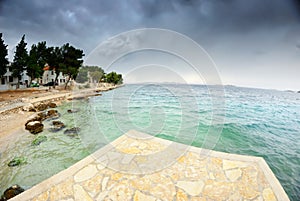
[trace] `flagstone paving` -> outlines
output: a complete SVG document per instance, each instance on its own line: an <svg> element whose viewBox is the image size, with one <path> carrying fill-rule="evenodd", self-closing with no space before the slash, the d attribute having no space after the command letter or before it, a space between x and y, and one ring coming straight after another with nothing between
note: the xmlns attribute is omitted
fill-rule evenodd
<svg viewBox="0 0 300 201"><path fill-rule="evenodd" d="M278 181L264 160L258 157L245 156L212 151L179 144L134 131L130 131L119 138L76 164L15 197L11 201L21 200L40 201L55 201L62 200L66 201L101 200L132 200L136 201L189 200L197 201L230 200L274 201L272 200L284 201L289 199Z"/></svg>

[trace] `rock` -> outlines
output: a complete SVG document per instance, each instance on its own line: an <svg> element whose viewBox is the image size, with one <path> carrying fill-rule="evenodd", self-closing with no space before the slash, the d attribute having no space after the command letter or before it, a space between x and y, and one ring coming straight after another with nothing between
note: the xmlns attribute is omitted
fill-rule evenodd
<svg viewBox="0 0 300 201"><path fill-rule="evenodd" d="M24 189L18 185L14 185L5 190L2 196L1 197L0 201L7 201L7 200L12 198L21 193L24 192Z"/></svg>
<svg viewBox="0 0 300 201"><path fill-rule="evenodd" d="M23 111L30 112L36 112L36 110L34 106L32 105L34 104L29 103L24 106L23 107Z"/></svg>
<svg viewBox="0 0 300 201"><path fill-rule="evenodd" d="M48 105L43 103L38 104L35 108L37 109L35 110L42 111L43 111L47 109L48 107Z"/></svg>
<svg viewBox="0 0 300 201"><path fill-rule="evenodd" d="M55 132L56 132L64 128L65 126L63 122L59 121L53 121L52 124L53 124L53 128L50 128L50 131Z"/></svg>
<svg viewBox="0 0 300 201"><path fill-rule="evenodd" d="M36 146L40 144L45 141L47 141L47 137L45 136L39 136L33 140L31 144L31 145Z"/></svg>
<svg viewBox="0 0 300 201"><path fill-rule="evenodd" d="M57 110L49 110L46 114L46 119L51 118L58 118L60 116Z"/></svg>
<svg viewBox="0 0 300 201"><path fill-rule="evenodd" d="M28 129L30 133L35 134L39 133L43 131L44 125L39 121L32 121L25 124L25 128L27 131Z"/></svg>
<svg viewBox="0 0 300 201"><path fill-rule="evenodd" d="M74 127L70 129L66 129L64 132L64 134L70 137L77 137L80 130L80 128L78 127Z"/></svg>
<svg viewBox="0 0 300 201"><path fill-rule="evenodd" d="M8 166L11 167L18 166L23 164L26 163L26 158L22 157L16 157L8 163Z"/></svg>
<svg viewBox="0 0 300 201"><path fill-rule="evenodd" d="M51 103L48 103L48 107L51 108L56 108L57 106L57 104L53 102L49 102Z"/></svg>

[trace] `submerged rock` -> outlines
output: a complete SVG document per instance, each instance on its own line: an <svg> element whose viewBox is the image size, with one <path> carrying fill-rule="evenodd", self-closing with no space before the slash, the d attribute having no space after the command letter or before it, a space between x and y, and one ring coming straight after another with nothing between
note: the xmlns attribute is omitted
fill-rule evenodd
<svg viewBox="0 0 300 201"><path fill-rule="evenodd" d="M76 109L68 109L67 112L70 113L76 113L80 110Z"/></svg>
<svg viewBox="0 0 300 201"><path fill-rule="evenodd" d="M30 133L35 134L39 133L43 131L44 125L39 121L31 121L25 124L25 128L27 131L28 129Z"/></svg>
<svg viewBox="0 0 300 201"><path fill-rule="evenodd" d="M49 131L56 132L64 128L65 126L63 122L59 121L53 121L52 123L53 127L49 129L51 130Z"/></svg>
<svg viewBox="0 0 300 201"><path fill-rule="evenodd" d="M48 103L48 107L51 108L56 108L57 106L57 104L53 102L49 102L51 103Z"/></svg>
<svg viewBox="0 0 300 201"><path fill-rule="evenodd" d="M47 141L47 137L45 136L39 136L33 140L31 144L31 145L36 146L40 144L45 141Z"/></svg>
<svg viewBox="0 0 300 201"><path fill-rule="evenodd" d="M24 189L18 185L14 185L5 190L3 194L0 199L0 201L7 201L7 200L12 198L21 193L24 192Z"/></svg>
<svg viewBox="0 0 300 201"><path fill-rule="evenodd" d="M49 110L46 114L46 119L51 118L58 118L60 116L57 110Z"/></svg>
<svg viewBox="0 0 300 201"><path fill-rule="evenodd" d="M18 166L23 164L26 163L26 158L22 157L16 157L8 163L8 166L11 167Z"/></svg>
<svg viewBox="0 0 300 201"><path fill-rule="evenodd" d="M70 137L77 137L79 133L80 129L79 127L74 127L70 129L66 129L64 132L64 134Z"/></svg>

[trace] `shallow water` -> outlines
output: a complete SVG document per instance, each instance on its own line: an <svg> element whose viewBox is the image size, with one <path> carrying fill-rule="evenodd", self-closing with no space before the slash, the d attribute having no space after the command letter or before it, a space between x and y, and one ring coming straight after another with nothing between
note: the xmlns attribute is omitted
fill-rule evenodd
<svg viewBox="0 0 300 201"><path fill-rule="evenodd" d="M112 91L106 92L101 96L62 105L58 109L61 114L60 120L64 122L68 128L79 126L81 130L78 138L71 138L63 134L63 131L53 133L47 130L50 126L51 120L45 121L46 129L42 134L38 134L47 136L48 140L37 146L30 146L35 136L29 134L10 146L5 152L1 153L0 179L1 185L1 192L11 185L16 183L26 188L38 183L56 173L68 167L131 129L142 131L163 138L210 149L232 153L260 156L265 159L285 189L291 200L298 200L300 192L300 108L300 94L270 90L244 88L229 86L224 88L224 97L218 87L214 87L210 90L204 86L194 85L150 85L128 85ZM7 163L15 156L22 156L27 158L26 164L16 167L8 167ZM71 108L79 110L79 112L70 114L65 111Z"/></svg>

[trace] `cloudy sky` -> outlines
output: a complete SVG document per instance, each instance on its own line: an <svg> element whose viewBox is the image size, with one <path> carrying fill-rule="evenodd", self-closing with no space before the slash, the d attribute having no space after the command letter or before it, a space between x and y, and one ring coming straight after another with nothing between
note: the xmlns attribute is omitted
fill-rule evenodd
<svg viewBox="0 0 300 201"><path fill-rule="evenodd" d="M83 49L86 55L96 48L99 44L109 38L126 31L143 28L160 28L173 30L189 37L203 47L215 63L221 79L224 84L264 88L268 88L300 90L300 2L295 0L185 0L104 0L100 1L62 0L0 0L0 30L9 49L9 58L12 59L14 50L22 35L26 33L26 40L29 46L34 43L45 40L49 46L60 46L67 42L78 48ZM144 71L138 71L141 75ZM148 75L153 72L149 70Z"/></svg>

